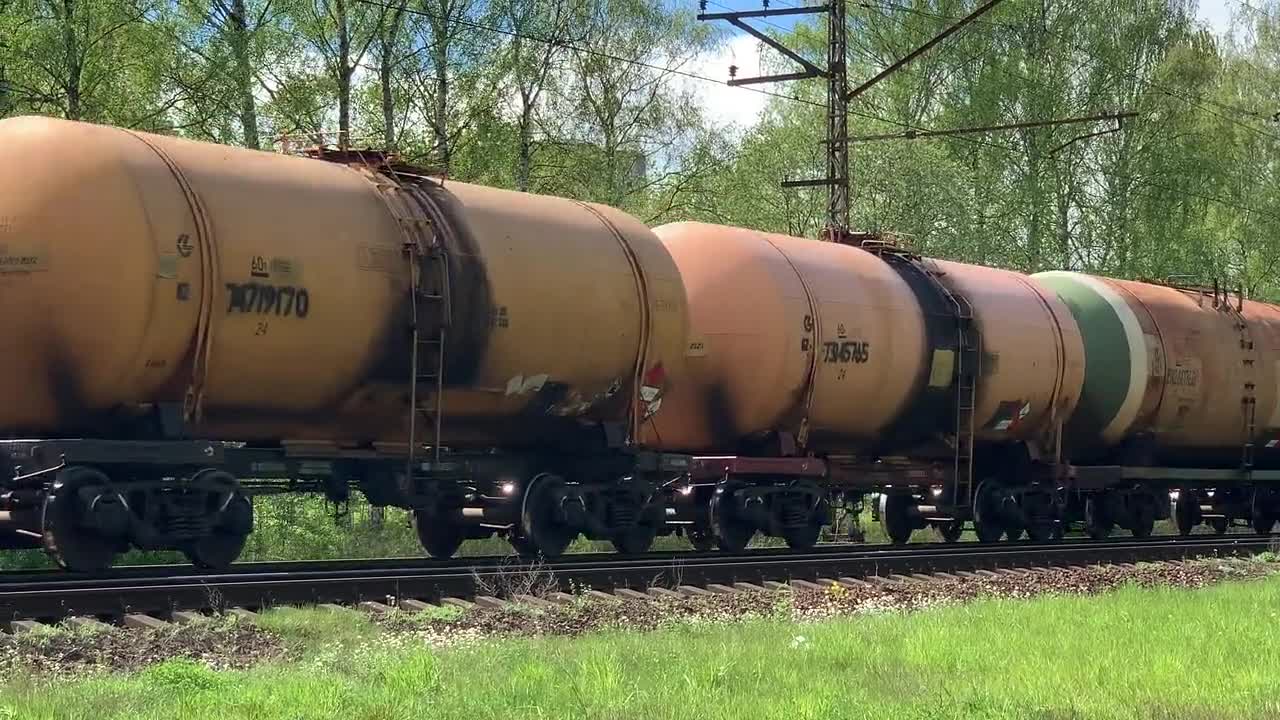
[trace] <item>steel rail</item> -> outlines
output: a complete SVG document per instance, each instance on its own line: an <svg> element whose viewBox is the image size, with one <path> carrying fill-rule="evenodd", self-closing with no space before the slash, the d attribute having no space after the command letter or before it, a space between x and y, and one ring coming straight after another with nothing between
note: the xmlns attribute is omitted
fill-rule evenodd
<svg viewBox="0 0 1280 720"><path fill-rule="evenodd" d="M485 558L486 564L405 562L395 565L344 566L332 563L285 563L263 568L221 573L186 572L151 576L78 577L64 573L0 582L0 623L23 619L55 620L70 616L119 616L130 613L162 615L177 610L204 610L234 607L253 608L320 603L388 602L408 598L425 600L499 593L533 575L564 590L573 587L603 589L829 578L1019 567L1170 560L1194 557L1256 554L1274 547L1272 537L1241 535L1095 542L978 544L971 543L931 546L848 546L801 553L770 549L734 555L665 553L627 558L606 554L532 565L506 558Z"/></svg>

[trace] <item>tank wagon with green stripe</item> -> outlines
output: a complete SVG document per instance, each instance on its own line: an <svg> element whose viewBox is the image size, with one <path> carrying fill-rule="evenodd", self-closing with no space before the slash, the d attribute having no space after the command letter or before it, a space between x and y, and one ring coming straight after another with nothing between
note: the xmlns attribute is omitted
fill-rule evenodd
<svg viewBox="0 0 1280 720"><path fill-rule="evenodd" d="M1082 335L1085 355L1085 378L1080 401L1064 430L1065 456L1087 477L1090 468L1126 467L1151 482L1175 484L1173 512L1185 528L1203 519L1224 530L1229 517L1244 516L1259 529L1270 528L1276 517L1269 476L1280 467L1280 309L1216 288L1183 287L1103 278L1075 272L1047 272L1033 275L1033 280L1053 290L1072 312Z"/></svg>

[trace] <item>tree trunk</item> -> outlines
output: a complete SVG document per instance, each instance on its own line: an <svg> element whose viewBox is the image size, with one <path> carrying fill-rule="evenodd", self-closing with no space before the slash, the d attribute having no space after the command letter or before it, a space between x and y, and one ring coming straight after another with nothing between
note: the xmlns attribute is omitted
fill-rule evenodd
<svg viewBox="0 0 1280 720"><path fill-rule="evenodd" d="M8 56L9 48L7 36L0 35L0 118L8 116L11 112L11 93L7 78L7 67L3 62ZM6 15L8 10L9 0L0 0L0 20Z"/></svg>
<svg viewBox="0 0 1280 720"><path fill-rule="evenodd" d="M237 93L239 94L239 114L242 127L245 147L256 150L261 148L256 112L256 102L253 92L253 83L250 53L250 34L244 0L232 0L228 31L230 44L234 55L236 74L235 80Z"/></svg>
<svg viewBox="0 0 1280 720"><path fill-rule="evenodd" d="M527 192L529 188L529 178L531 170L532 140L532 115L533 109L526 93L522 93L523 104L519 127L518 163L516 180L518 189L523 192Z"/></svg>
<svg viewBox="0 0 1280 720"><path fill-rule="evenodd" d="M7 68L0 60L0 118L7 117L11 111L11 107L10 92L7 79ZM8 48L2 40L0 40L0 57L6 56Z"/></svg>
<svg viewBox="0 0 1280 720"><path fill-rule="evenodd" d="M451 163L451 151L448 122L449 99L448 95L450 88L447 63L449 44L447 19L441 26L444 31L441 36L436 38L435 51L436 91L433 126L435 131L439 162L442 171L447 174Z"/></svg>
<svg viewBox="0 0 1280 720"><path fill-rule="evenodd" d="M351 64L351 42L346 0L335 0L338 38L338 63L339 123L338 145L341 150L350 149L351 88L354 69Z"/></svg>
<svg viewBox="0 0 1280 720"><path fill-rule="evenodd" d="M66 93L66 119L79 120L82 116L81 97L82 61L74 26L75 9L75 0L63 0L63 24L62 31L67 73L65 89Z"/></svg>
<svg viewBox="0 0 1280 720"><path fill-rule="evenodd" d="M396 97L392 93L392 68L387 62L387 55L383 54L383 62L378 69L379 81L383 90L383 150L390 152L396 151Z"/></svg>
<svg viewBox="0 0 1280 720"><path fill-rule="evenodd" d="M380 47L380 61L379 74L384 130L384 151L394 152L398 145L398 135L395 124L395 102L393 82L397 62L394 58L397 51L397 41L408 0L400 0L389 22L381 29L379 37Z"/></svg>

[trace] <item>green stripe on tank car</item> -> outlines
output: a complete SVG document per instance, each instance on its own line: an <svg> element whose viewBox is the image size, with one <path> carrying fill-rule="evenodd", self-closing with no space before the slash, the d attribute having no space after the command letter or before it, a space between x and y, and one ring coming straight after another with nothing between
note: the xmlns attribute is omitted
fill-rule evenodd
<svg viewBox="0 0 1280 720"><path fill-rule="evenodd" d="M1129 345L1123 324L1115 309L1100 292L1086 281L1069 275L1036 274L1033 279L1054 291L1070 310L1081 331L1085 353L1085 376L1080 403L1068 424L1068 432L1075 437L1097 438L1116 416L1125 400L1129 387L1131 374Z"/></svg>

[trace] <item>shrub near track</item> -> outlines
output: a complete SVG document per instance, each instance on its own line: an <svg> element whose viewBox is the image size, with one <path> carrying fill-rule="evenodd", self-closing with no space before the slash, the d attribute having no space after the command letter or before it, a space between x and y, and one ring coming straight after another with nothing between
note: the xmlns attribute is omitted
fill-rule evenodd
<svg viewBox="0 0 1280 720"><path fill-rule="evenodd" d="M68 682L13 680L0 693L0 718L178 718L199 717L307 720L314 718L707 718L1258 718L1280 716L1275 677L1280 677L1280 636L1265 629L1280 620L1280 576L1191 590L1126 586L1099 596L1048 595L1029 600L985 599L918 612L879 611L796 623L794 608L781 607L749 619L695 615L660 624L651 632L610 629L576 636L507 637L497 641L474 635L447 648L428 645L421 633L384 631L359 613L287 610L266 614L262 623L284 640L289 658L245 670L217 672L188 659L166 661L138 673L94 676ZM458 619L452 614L420 619L423 626Z"/></svg>

